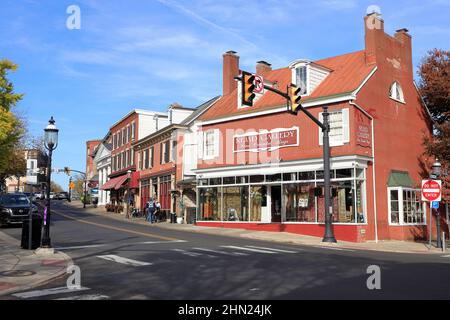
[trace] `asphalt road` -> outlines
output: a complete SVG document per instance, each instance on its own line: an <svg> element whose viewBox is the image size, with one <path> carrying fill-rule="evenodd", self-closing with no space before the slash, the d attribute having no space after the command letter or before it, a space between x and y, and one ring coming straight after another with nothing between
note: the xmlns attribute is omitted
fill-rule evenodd
<svg viewBox="0 0 450 320"><path fill-rule="evenodd" d="M71 209L56 201L53 207L57 213L52 216L51 235L53 246L69 254L81 271L81 285L85 290L70 292L47 290L65 287L66 279L56 280L32 293L26 292L6 299L90 299L215 300L220 299L241 300L254 299L258 300L275 299L287 300L306 299L450 299L450 258L439 255L385 253L369 251L359 251L292 245L212 235L169 230L154 226L139 225L84 213L81 209ZM367 289L367 279L372 275L367 273L367 268L372 265L379 266L381 271L381 290L371 290ZM21 228L8 228L1 231L20 239Z"/></svg>

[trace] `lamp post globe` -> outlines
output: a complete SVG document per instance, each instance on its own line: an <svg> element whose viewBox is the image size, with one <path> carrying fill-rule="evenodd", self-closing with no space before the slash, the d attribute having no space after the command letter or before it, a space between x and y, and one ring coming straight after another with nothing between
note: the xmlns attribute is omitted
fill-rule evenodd
<svg viewBox="0 0 450 320"><path fill-rule="evenodd" d="M44 232L42 240L42 248L51 248L50 229L50 223L51 209L50 211L51 203L50 197L51 185L51 177L52 155L53 151L57 148L58 142L58 135L59 131L56 126L53 116L49 119L49 123L44 130L44 147L48 150L48 154L47 173L46 204L44 212Z"/></svg>
<svg viewBox="0 0 450 320"><path fill-rule="evenodd" d="M437 158L436 161L432 166L432 171L433 175L437 177L438 178L440 177L442 169L442 165L441 164L438 160Z"/></svg>

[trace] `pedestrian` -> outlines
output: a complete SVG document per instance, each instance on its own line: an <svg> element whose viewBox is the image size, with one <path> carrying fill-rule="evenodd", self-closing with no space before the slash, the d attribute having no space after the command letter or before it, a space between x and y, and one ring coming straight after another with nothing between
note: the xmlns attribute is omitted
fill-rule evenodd
<svg viewBox="0 0 450 320"><path fill-rule="evenodd" d="M157 222L161 220L161 206L160 202L156 200L155 203L155 222Z"/></svg>
<svg viewBox="0 0 450 320"><path fill-rule="evenodd" d="M153 223L154 218L155 208L156 208L155 203L153 200L153 198L150 198L146 205L147 215L147 221L151 223Z"/></svg>

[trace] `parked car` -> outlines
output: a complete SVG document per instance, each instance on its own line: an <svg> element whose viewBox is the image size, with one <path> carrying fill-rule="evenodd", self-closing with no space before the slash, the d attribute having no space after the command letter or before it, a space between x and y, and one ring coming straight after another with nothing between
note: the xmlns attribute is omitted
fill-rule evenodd
<svg viewBox="0 0 450 320"><path fill-rule="evenodd" d="M55 199L60 200L68 200L69 196L67 192L62 192L58 193L55 197Z"/></svg>
<svg viewBox="0 0 450 320"><path fill-rule="evenodd" d="M52 192L50 194L50 199L55 199L56 193Z"/></svg>
<svg viewBox="0 0 450 320"><path fill-rule="evenodd" d="M6 194L0 195L0 227L3 227L4 225L17 224L22 224L23 220L29 218L29 213L30 207L33 215L39 215L38 209L35 205L31 203L30 199L25 194L21 193L12 193L10 194Z"/></svg>

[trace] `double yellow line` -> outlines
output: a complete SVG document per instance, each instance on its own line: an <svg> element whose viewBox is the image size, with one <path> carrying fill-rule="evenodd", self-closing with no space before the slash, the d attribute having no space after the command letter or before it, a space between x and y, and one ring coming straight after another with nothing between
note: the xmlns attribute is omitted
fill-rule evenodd
<svg viewBox="0 0 450 320"><path fill-rule="evenodd" d="M53 209L53 213L68 219L82 223L92 225L106 229L108 229L122 232L141 236L151 238L169 241L179 241L179 239L168 237L158 235L150 233L145 233L127 229L111 226L83 220L84 219L79 219L62 213L57 210Z"/></svg>

